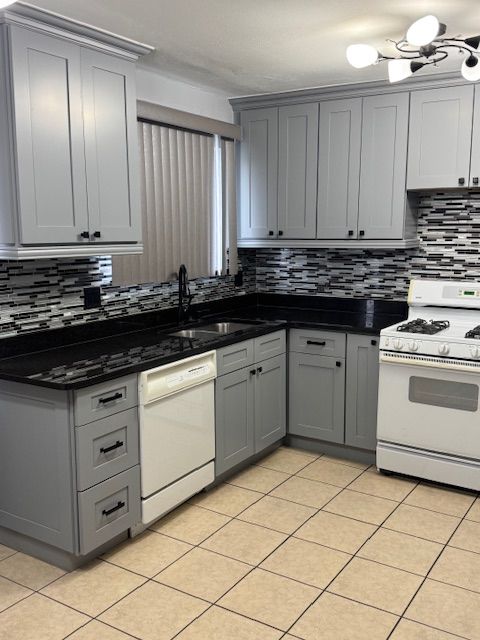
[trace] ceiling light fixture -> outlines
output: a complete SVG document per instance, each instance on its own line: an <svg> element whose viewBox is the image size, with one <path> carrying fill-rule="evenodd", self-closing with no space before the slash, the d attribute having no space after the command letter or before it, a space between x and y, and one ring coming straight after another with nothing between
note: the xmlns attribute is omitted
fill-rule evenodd
<svg viewBox="0 0 480 640"><path fill-rule="evenodd" d="M414 22L407 31L405 38L399 41L386 40L394 45L400 56L386 56L376 50L373 46L365 44L355 44L348 47L346 53L348 62L356 68L363 68L384 61L388 61L388 73L390 82L395 83L407 78L420 69L429 65L436 65L448 57L450 49L455 49L460 53L466 55L461 68L461 73L465 79L473 82L480 80L480 64L479 57L480 35L466 38L454 37L444 37L446 32L446 25L442 23L433 15L427 15Z"/></svg>

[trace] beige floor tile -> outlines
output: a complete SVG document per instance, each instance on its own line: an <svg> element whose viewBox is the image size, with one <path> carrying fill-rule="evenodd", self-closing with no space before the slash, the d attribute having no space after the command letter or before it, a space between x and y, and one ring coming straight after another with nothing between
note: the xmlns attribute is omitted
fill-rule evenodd
<svg viewBox="0 0 480 640"><path fill-rule="evenodd" d="M17 552L13 549L4 545L0 544L0 561L1 561L10 556L16 553Z"/></svg>
<svg viewBox="0 0 480 640"><path fill-rule="evenodd" d="M285 482L272 491L269 495L281 498L307 506L317 508L321 508L342 490L338 487L316 481L310 480L296 476L293 476Z"/></svg>
<svg viewBox="0 0 480 640"><path fill-rule="evenodd" d="M88 617L80 613L51 600L36 593L0 614L0 640L61 640L74 631L89 621Z"/></svg>
<svg viewBox="0 0 480 640"><path fill-rule="evenodd" d="M30 589L24 587L4 578L0 577L0 611L2 611L33 593Z"/></svg>
<svg viewBox="0 0 480 640"><path fill-rule="evenodd" d="M208 608L208 603L155 582L150 581L119 602L99 617L101 620L123 631L143 640L169 640Z"/></svg>
<svg viewBox="0 0 480 640"><path fill-rule="evenodd" d="M338 551L310 542L295 538L290 538L262 563L261 567L273 572L299 581L321 589L325 588L352 557L348 554Z"/></svg>
<svg viewBox="0 0 480 640"><path fill-rule="evenodd" d="M480 555L478 554L447 546L429 574L429 578L474 591L480 592Z"/></svg>
<svg viewBox="0 0 480 640"><path fill-rule="evenodd" d="M301 452L297 450L281 447L266 457L258 461L256 465L264 467L289 474L293 474L297 472L313 461L318 456L313 456L310 454Z"/></svg>
<svg viewBox="0 0 480 640"><path fill-rule="evenodd" d="M405 498L405 503L419 507L458 517L463 517L471 507L475 499L474 495L470 493L452 489L448 489L435 486L428 484L420 484Z"/></svg>
<svg viewBox="0 0 480 640"><path fill-rule="evenodd" d="M199 544L213 533L229 522L230 517L190 504L184 504L179 507L155 523L151 528L155 531L194 545Z"/></svg>
<svg viewBox="0 0 480 640"><path fill-rule="evenodd" d="M249 619L232 612L214 606L204 613L196 620L177 636L176 640L278 640L283 636L283 632L275 630L260 623Z"/></svg>
<svg viewBox="0 0 480 640"><path fill-rule="evenodd" d="M320 597L304 614L291 630L292 634L306 640L385 640L397 622L398 618L392 614L325 592Z"/></svg>
<svg viewBox="0 0 480 640"><path fill-rule="evenodd" d="M295 533L295 537L314 542L348 553L354 554L376 530L376 526L360 522L323 511L321 511L308 521Z"/></svg>
<svg viewBox="0 0 480 640"><path fill-rule="evenodd" d="M189 501L191 503L213 511L233 517L237 515L252 504L260 499L263 494L258 492L248 490L229 484L223 484L206 492L201 492Z"/></svg>
<svg viewBox="0 0 480 640"><path fill-rule="evenodd" d="M343 570L330 586L329 591L378 608L391 613L401 615L414 595L416 591L422 582L423 578L397 569L359 558L354 558Z"/></svg>
<svg viewBox="0 0 480 640"><path fill-rule="evenodd" d="M388 499L395 500L399 502L403 500L414 488L417 483L413 481L391 476L384 475L374 469L373 473L364 473L349 486L349 489L375 496Z"/></svg>
<svg viewBox="0 0 480 640"><path fill-rule="evenodd" d="M201 548L196 548L155 577L156 581L202 599L214 602L224 594L251 570L251 566L230 558L225 557Z"/></svg>
<svg viewBox="0 0 480 640"><path fill-rule="evenodd" d="M151 578L191 549L191 545L153 531L147 531L135 539L128 540L102 556L107 561L115 565Z"/></svg>
<svg viewBox="0 0 480 640"><path fill-rule="evenodd" d="M203 543L202 547L221 554L249 564L256 565L262 561L278 546L286 539L286 535L255 525L237 520L233 520Z"/></svg>
<svg viewBox="0 0 480 640"><path fill-rule="evenodd" d="M327 455L323 455L322 458L326 461L334 462L340 464L353 467L359 469L364 470L368 469L371 465L357 461L339 457Z"/></svg>
<svg viewBox="0 0 480 640"><path fill-rule="evenodd" d="M55 582L44 588L41 593L88 615L95 616L109 607L140 585L145 582L145 578L100 560L96 560L82 568L65 575Z"/></svg>
<svg viewBox="0 0 480 640"><path fill-rule="evenodd" d="M463 520L455 532L448 544L451 546L478 553L480 553L480 523L475 522L473 521Z"/></svg>
<svg viewBox="0 0 480 640"><path fill-rule="evenodd" d="M480 638L480 595L467 590L427 579L418 592L405 614L406 618L473 640Z"/></svg>
<svg viewBox="0 0 480 640"><path fill-rule="evenodd" d="M257 466L252 466L241 472L228 480L228 483L239 487L263 493L267 493L289 478L290 474L285 473Z"/></svg>
<svg viewBox="0 0 480 640"><path fill-rule="evenodd" d="M454 640L458 637L445 632L405 619L401 619L390 638L393 640Z"/></svg>
<svg viewBox="0 0 480 640"><path fill-rule="evenodd" d="M408 505L401 504L383 525L386 528L406 533L426 539L441 543L446 543L460 522L458 518Z"/></svg>
<svg viewBox="0 0 480 640"><path fill-rule="evenodd" d="M343 488L349 484L364 471L354 467L328 461L323 458L320 458L301 470L297 475L308 479L322 482Z"/></svg>
<svg viewBox="0 0 480 640"><path fill-rule="evenodd" d="M70 636L68 636L68 640L132 640L132 636L126 634L103 623L93 620Z"/></svg>
<svg viewBox="0 0 480 640"><path fill-rule="evenodd" d="M17 553L0 562L0 575L10 579L34 590L38 590L66 573L57 567L22 553Z"/></svg>
<svg viewBox="0 0 480 640"><path fill-rule="evenodd" d="M477 498L465 516L466 520L474 521L480 523L480 498Z"/></svg>
<svg viewBox="0 0 480 640"><path fill-rule="evenodd" d="M241 520L267 527L283 533L291 534L315 513L316 509L274 497L266 496L250 507L237 517Z"/></svg>
<svg viewBox="0 0 480 640"><path fill-rule="evenodd" d="M444 545L395 531L380 528L365 544L358 553L360 557L425 576L428 572L442 550Z"/></svg>
<svg viewBox="0 0 480 640"><path fill-rule="evenodd" d="M245 616L286 631L302 613L320 594L319 590L292 580L256 568L219 601L219 605Z"/></svg>
<svg viewBox="0 0 480 640"><path fill-rule="evenodd" d="M391 500L347 490L343 491L325 506L323 510L372 524L380 525L394 510L399 504Z"/></svg>

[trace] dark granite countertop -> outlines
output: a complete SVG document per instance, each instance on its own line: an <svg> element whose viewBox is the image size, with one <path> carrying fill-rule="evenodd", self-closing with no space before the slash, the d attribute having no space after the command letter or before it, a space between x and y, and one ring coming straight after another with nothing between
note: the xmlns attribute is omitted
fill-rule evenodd
<svg viewBox="0 0 480 640"><path fill-rule="evenodd" d="M308 327L327 330L378 335L381 329L406 318L407 304L396 302L271 294L253 294L195 306L194 311L200 317L192 326L218 320L237 319L252 323L252 327L247 330L223 336L212 334L192 339L173 337L169 334L177 329L174 310L146 313L66 328L33 333L0 340L0 379L66 390L82 388L110 379L162 365L179 359L255 337L283 328Z"/></svg>

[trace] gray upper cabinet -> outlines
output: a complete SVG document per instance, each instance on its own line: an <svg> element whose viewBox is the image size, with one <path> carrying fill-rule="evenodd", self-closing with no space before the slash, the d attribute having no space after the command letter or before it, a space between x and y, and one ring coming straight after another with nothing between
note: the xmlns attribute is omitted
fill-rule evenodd
<svg viewBox="0 0 480 640"><path fill-rule="evenodd" d="M360 239L401 239L404 235L406 204L406 186L407 140L409 105L409 93L398 93L364 98L363 103L362 145L361 156L360 189L358 223L358 235Z"/></svg>
<svg viewBox="0 0 480 640"><path fill-rule="evenodd" d="M286 358L285 353L261 362L257 370L257 377L255 387L255 453L259 452L284 437L286 432Z"/></svg>
<svg viewBox="0 0 480 640"><path fill-rule="evenodd" d="M345 99L321 103L320 112L318 155L318 176L317 239L355 239L357 235L358 201L359 187L362 108L362 98Z"/></svg>
<svg viewBox="0 0 480 640"><path fill-rule="evenodd" d="M0 258L69 257L73 255L98 255L99 251L111 253L141 253L141 236L136 118L135 60L151 48L41 11L19 3L0 15L0 140L1 195ZM28 28L23 25L28 18Z"/></svg>
<svg viewBox="0 0 480 640"><path fill-rule="evenodd" d="M480 87L477 83L475 87L474 109L473 120L472 143L471 155L470 178L469 186L476 188L480 186Z"/></svg>
<svg viewBox="0 0 480 640"><path fill-rule="evenodd" d="M407 184L408 189L452 188L469 184L474 86L470 85L425 90L412 92L410 119L408 171Z"/></svg>
<svg viewBox="0 0 480 640"><path fill-rule="evenodd" d="M289 238L315 238L316 228L317 153L318 127L318 104L302 104L279 108L278 165L278 236Z"/></svg>
<svg viewBox="0 0 480 640"><path fill-rule="evenodd" d="M278 140L278 108L268 108L242 112L241 116L242 138L240 161L241 189L240 194L241 211L240 216L240 238L262 238L275 237L277 233Z"/></svg>
<svg viewBox="0 0 480 640"><path fill-rule="evenodd" d="M347 338L346 398L345 431L345 444L368 450L374 450L376 445L377 406L378 394L379 354L378 338L366 335L349 334Z"/></svg>
<svg viewBox="0 0 480 640"><path fill-rule="evenodd" d="M87 49L82 49L81 54L85 142L85 152L90 233L94 240L102 242L139 242L141 237L137 167L139 162L137 140L136 115L135 63Z"/></svg>
<svg viewBox="0 0 480 640"><path fill-rule="evenodd" d="M24 244L52 244L74 243L81 240L80 233L88 229L88 219L84 153L80 48L76 44L13 26L10 31L12 95L15 115L15 139L17 154L17 167L20 241Z"/></svg>

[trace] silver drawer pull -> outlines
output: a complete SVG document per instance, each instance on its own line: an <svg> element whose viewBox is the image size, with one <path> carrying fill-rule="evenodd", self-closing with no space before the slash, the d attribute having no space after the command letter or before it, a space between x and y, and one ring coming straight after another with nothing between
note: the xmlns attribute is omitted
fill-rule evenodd
<svg viewBox="0 0 480 640"><path fill-rule="evenodd" d="M306 343L308 345L324 346L326 345L326 341L321 341L307 340Z"/></svg>
<svg viewBox="0 0 480 640"><path fill-rule="evenodd" d="M106 447L102 447L100 448L100 452L104 454L108 453L114 450L123 446L124 442L122 441L117 440L116 443L110 446Z"/></svg>
<svg viewBox="0 0 480 640"><path fill-rule="evenodd" d="M121 392L117 392L111 396L105 398L101 398L97 401L101 404L104 404L123 398L123 394Z"/></svg>
<svg viewBox="0 0 480 640"><path fill-rule="evenodd" d="M126 503L123 501L119 501L116 506L115 506L110 509L106 510L104 509L102 512L103 515L108 516L124 507Z"/></svg>

